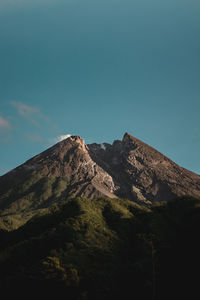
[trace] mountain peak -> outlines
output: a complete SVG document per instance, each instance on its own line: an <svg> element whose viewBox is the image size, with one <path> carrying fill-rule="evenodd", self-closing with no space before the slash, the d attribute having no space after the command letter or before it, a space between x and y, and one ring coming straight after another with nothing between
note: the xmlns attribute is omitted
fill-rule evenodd
<svg viewBox="0 0 200 300"><path fill-rule="evenodd" d="M70 141L71 141L81 145L83 147L85 147L85 143L84 139L79 136L73 135L68 138Z"/></svg>
<svg viewBox="0 0 200 300"><path fill-rule="evenodd" d="M80 136L74 135L70 135L72 136L68 137L68 139L72 140L72 141L84 143L84 138L83 140Z"/></svg>
<svg viewBox="0 0 200 300"><path fill-rule="evenodd" d="M71 135L67 137L60 142L59 143L65 142L64 143L68 142L81 144L83 145L85 144L84 139L83 140L80 136L76 135Z"/></svg>
<svg viewBox="0 0 200 300"><path fill-rule="evenodd" d="M122 141L123 143L133 141L134 139L134 137L128 133L126 132L123 137Z"/></svg>
<svg viewBox="0 0 200 300"><path fill-rule="evenodd" d="M126 131L123 137L123 139L134 137L132 135L127 132Z"/></svg>
<svg viewBox="0 0 200 300"><path fill-rule="evenodd" d="M155 149L139 140L126 132L123 137L122 141L118 140L114 141L112 145L107 143L97 144L96 143L85 145L84 139L79 136L73 135L58 143L41 153L37 155L4 176L0 177L0 218L7 220L6 217L9 213L16 214L17 221L20 214L25 212L28 219L33 207L36 215L38 210L51 206L54 202L65 201L70 197L79 197L98 198L102 197L117 198L124 198L141 203L146 204L156 201L168 201L178 196L186 195L199 196L200 186L200 176L187 170L182 168Z"/></svg>
<svg viewBox="0 0 200 300"><path fill-rule="evenodd" d="M124 144L128 144L126 143L131 144L139 145L140 144L149 146L143 142L130 134L126 132L123 137L122 142Z"/></svg>

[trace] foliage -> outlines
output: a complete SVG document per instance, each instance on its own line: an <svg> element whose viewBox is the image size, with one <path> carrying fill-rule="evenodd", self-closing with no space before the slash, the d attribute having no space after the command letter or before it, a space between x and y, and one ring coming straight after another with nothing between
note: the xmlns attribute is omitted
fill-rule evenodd
<svg viewBox="0 0 200 300"><path fill-rule="evenodd" d="M200 200L188 197L184 197L167 203L155 203L149 208L138 205L125 199L89 199L83 198L69 199L63 204L57 202L46 215L35 217L17 230L9 232L1 230L0 235L1 244L0 249L0 266L1 270L0 285L2 292L8 293L13 290L21 295L26 287L37 296L51 296L55 293L57 297L62 294L64 299L93 299L130 299L130 293L133 299L179 299L184 296L192 299L198 295L198 284L196 274L199 267L199 250L198 235L200 227ZM56 186L62 192L66 185L65 181L55 181L50 184Z"/></svg>
<svg viewBox="0 0 200 300"><path fill-rule="evenodd" d="M56 203L60 201L65 201L65 192L68 186L72 182L66 177L60 177L56 178L48 177L41 177L39 172L28 170L23 170L18 173L18 178L12 175L3 177L0 183L0 229L12 230L18 228L24 224L35 215L35 211L37 211L39 215L43 215L49 212L49 203Z"/></svg>

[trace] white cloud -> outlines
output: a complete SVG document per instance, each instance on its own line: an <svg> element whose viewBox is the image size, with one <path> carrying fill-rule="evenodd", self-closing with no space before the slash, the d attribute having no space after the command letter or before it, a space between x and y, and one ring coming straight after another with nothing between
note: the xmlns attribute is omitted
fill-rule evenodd
<svg viewBox="0 0 200 300"><path fill-rule="evenodd" d="M72 134L64 134L66 135L62 135L58 136L51 141L55 143L56 143L60 142L65 139L69 138Z"/></svg>
<svg viewBox="0 0 200 300"><path fill-rule="evenodd" d="M0 115L0 128L10 128L11 126L9 122L2 117Z"/></svg>

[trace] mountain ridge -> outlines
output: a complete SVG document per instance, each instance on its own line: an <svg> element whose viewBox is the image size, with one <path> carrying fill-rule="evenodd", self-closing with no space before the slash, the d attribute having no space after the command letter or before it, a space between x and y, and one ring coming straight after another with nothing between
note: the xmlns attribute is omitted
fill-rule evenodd
<svg viewBox="0 0 200 300"><path fill-rule="evenodd" d="M126 133L123 139L115 141L111 144L106 143L85 145L84 140L77 136L73 136L51 147L0 178L0 291L9 298L19 296L26 300L28 291L36 297L64 297L72 300L129 299L143 299L150 298L155 300L166 299L195 298L199 293L198 287L199 251L198 237L200 226L200 197L180 196L188 193L199 196L200 184L200 176L182 168L153 148Z"/></svg>
<svg viewBox="0 0 200 300"><path fill-rule="evenodd" d="M198 197L200 189L200 176L181 167L158 151L152 147L127 133L126 132L121 140L116 140L111 144L107 143L99 144L94 143L86 145L83 139L78 136L71 136L30 159L23 164L14 169L0 178L0 222L6 227L12 227L10 219L15 217L15 226L17 227L24 223L38 213L42 212L58 202L67 201L68 198L78 197L97 198L105 197L112 198L125 198L141 204L147 205L157 201L170 201L177 197L187 195ZM23 222L19 220L23 218Z"/></svg>

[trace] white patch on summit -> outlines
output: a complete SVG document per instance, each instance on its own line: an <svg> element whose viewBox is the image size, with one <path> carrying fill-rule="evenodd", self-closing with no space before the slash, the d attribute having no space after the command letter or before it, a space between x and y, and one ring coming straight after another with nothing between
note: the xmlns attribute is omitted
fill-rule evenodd
<svg viewBox="0 0 200 300"><path fill-rule="evenodd" d="M101 143L100 145L101 149L106 150L106 145L105 147L104 143Z"/></svg>
<svg viewBox="0 0 200 300"><path fill-rule="evenodd" d="M62 141L70 137L71 136L73 135L71 134L65 134L67 135L62 135L58 136L55 138L54 139L54 143L57 143Z"/></svg>

